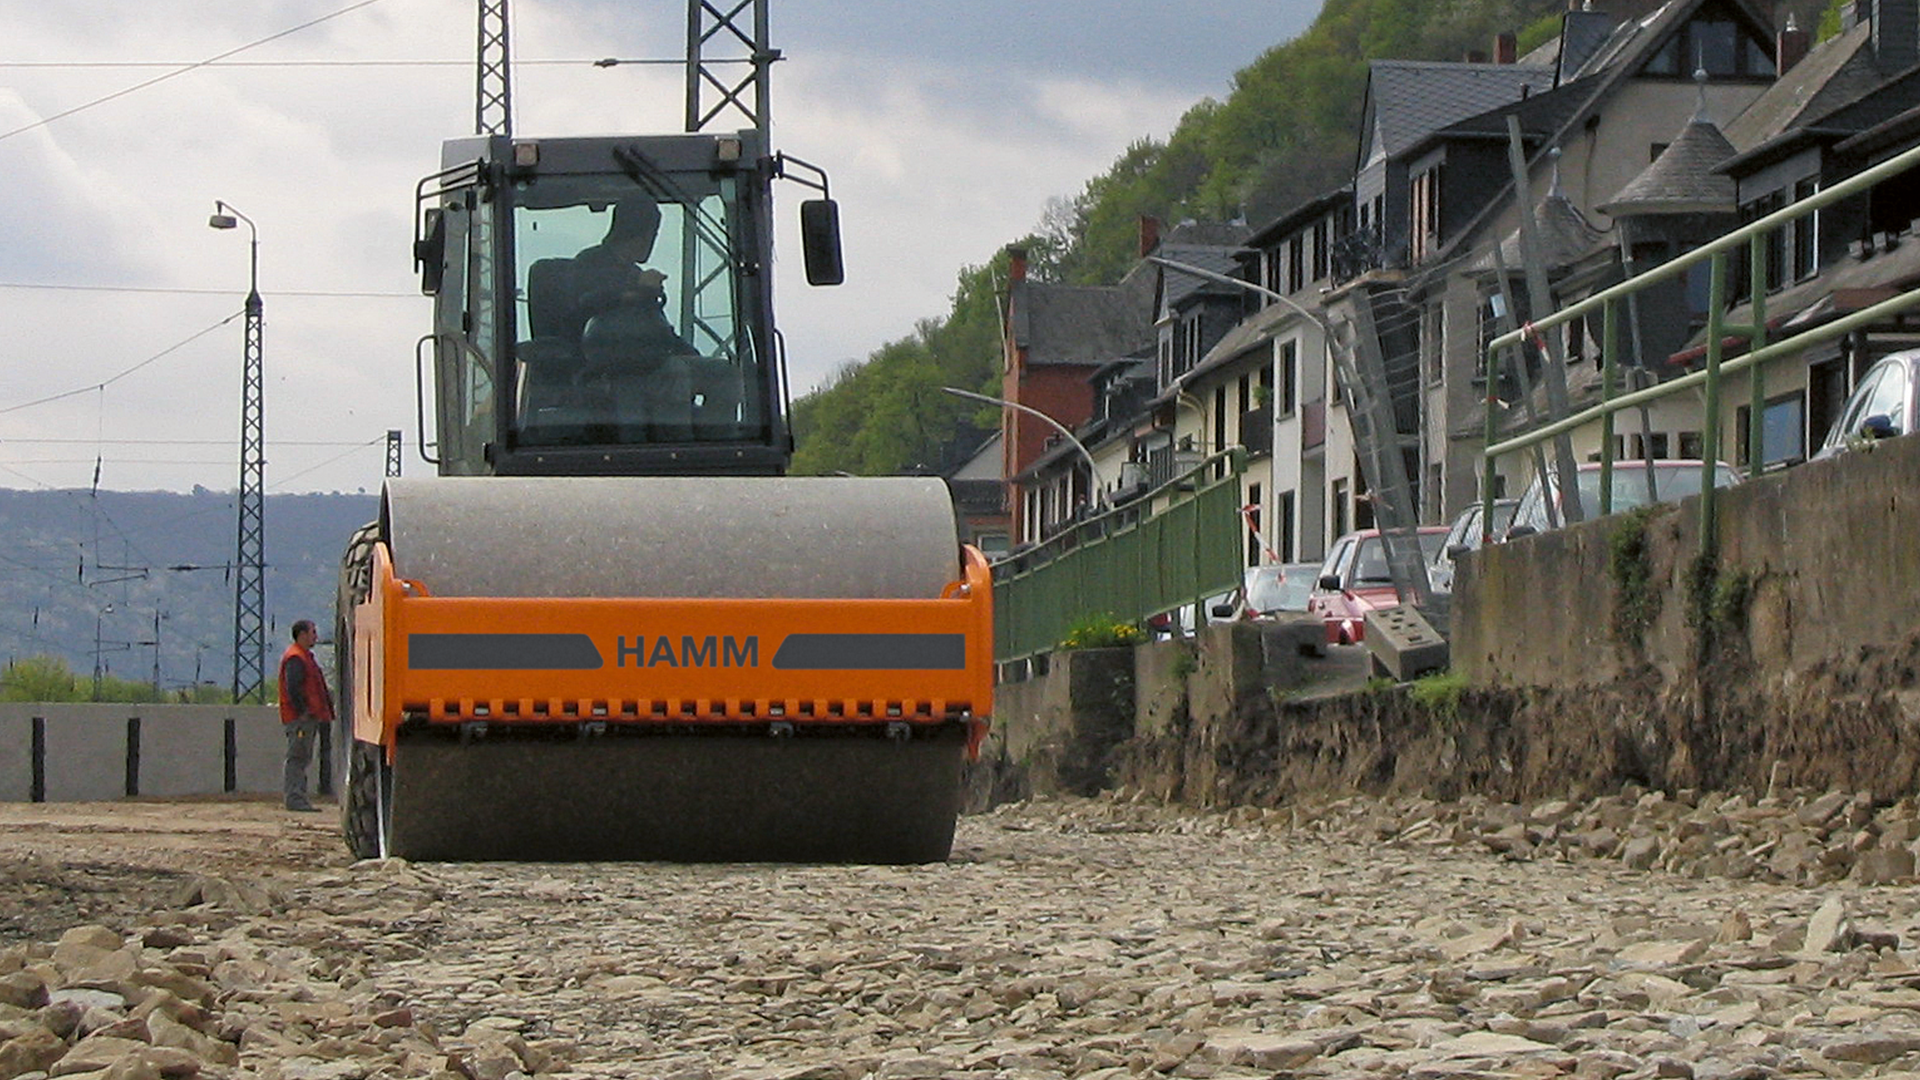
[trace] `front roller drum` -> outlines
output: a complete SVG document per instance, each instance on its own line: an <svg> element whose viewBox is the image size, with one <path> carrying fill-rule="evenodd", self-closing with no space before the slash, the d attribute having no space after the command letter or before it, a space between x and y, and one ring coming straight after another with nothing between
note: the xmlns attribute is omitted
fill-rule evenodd
<svg viewBox="0 0 1920 1080"><path fill-rule="evenodd" d="M440 733L402 733L397 744L386 817L387 854L418 860L773 862L908 864L944 861L950 851L960 800L966 729L957 723L895 739L879 735L653 734L572 739L491 737L466 742Z"/></svg>

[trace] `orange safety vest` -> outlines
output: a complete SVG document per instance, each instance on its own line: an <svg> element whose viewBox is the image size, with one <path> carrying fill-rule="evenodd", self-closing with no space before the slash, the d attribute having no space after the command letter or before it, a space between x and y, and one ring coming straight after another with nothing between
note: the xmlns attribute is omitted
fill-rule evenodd
<svg viewBox="0 0 1920 1080"><path fill-rule="evenodd" d="M288 646L280 661L279 696L280 715L283 723L290 723L304 715L326 721L334 720L334 715L330 695L319 667L311 652L295 643ZM289 697L285 674L288 661L296 661L304 667L303 695L306 699L303 710Z"/></svg>

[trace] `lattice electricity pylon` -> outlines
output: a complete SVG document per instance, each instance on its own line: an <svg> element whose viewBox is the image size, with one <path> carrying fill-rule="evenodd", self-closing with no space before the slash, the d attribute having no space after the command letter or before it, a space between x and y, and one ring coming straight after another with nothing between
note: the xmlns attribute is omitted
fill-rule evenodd
<svg viewBox="0 0 1920 1080"><path fill-rule="evenodd" d="M731 107L765 138L770 128L769 68L781 56L769 46L768 0L689 0L687 42L685 131L698 132ZM745 63L748 73L736 79L720 74L718 65ZM711 91L715 96L709 101L706 94Z"/></svg>
<svg viewBox="0 0 1920 1080"><path fill-rule="evenodd" d="M477 49L475 134L512 136L508 0L479 0Z"/></svg>
<svg viewBox="0 0 1920 1080"><path fill-rule="evenodd" d="M257 289L251 290L246 302L241 423L241 454L236 558L232 693L234 702L262 699L266 661L264 602L264 479L262 301Z"/></svg>
<svg viewBox="0 0 1920 1080"><path fill-rule="evenodd" d="M386 433L385 448L385 469L384 476L389 477L401 477L402 445L402 432L397 429L391 429Z"/></svg>

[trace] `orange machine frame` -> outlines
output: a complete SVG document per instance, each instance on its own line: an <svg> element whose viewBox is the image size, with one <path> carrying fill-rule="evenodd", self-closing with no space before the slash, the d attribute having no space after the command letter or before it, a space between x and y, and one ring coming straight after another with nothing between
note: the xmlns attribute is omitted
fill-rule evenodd
<svg viewBox="0 0 1920 1080"><path fill-rule="evenodd" d="M949 584L938 599L556 598L433 596L426 583L396 577L387 547L376 544L369 598L355 608L353 720L355 738L394 749L394 732L405 718L436 723L700 725L742 723L933 725L959 719L968 723L968 756L975 756L992 712L992 579L981 552L964 546L961 579ZM898 659L875 666L775 665L790 637L953 642L955 634L964 642L964 660L934 668L901 666ZM436 640L514 643L564 638L600 661L597 666L505 668L458 662L422 669L409 663L413 635L439 636Z"/></svg>

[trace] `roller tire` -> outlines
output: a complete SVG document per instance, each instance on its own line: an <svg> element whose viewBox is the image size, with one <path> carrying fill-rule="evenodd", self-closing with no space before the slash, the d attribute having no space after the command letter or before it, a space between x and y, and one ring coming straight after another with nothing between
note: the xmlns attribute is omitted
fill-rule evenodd
<svg viewBox="0 0 1920 1080"><path fill-rule="evenodd" d="M335 641L335 677L337 714L335 744L338 761L334 774L342 778L340 801L342 831L350 851L361 859L381 856L380 798L379 775L383 761L378 749L353 738L353 610L370 595L373 551L382 538L378 521L361 527L352 534L342 558L336 597Z"/></svg>
<svg viewBox="0 0 1920 1080"><path fill-rule="evenodd" d="M348 847L355 856L362 859L383 857L386 845L382 823L381 793L382 789L383 751L377 745L355 740L350 749L342 802L343 829Z"/></svg>

